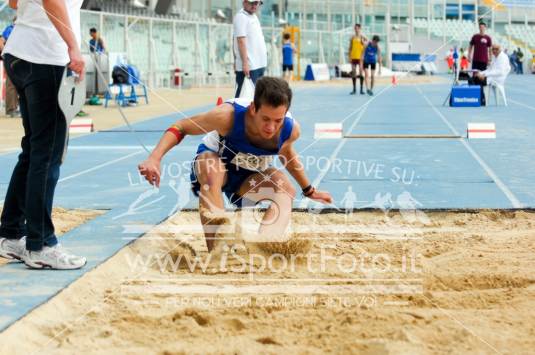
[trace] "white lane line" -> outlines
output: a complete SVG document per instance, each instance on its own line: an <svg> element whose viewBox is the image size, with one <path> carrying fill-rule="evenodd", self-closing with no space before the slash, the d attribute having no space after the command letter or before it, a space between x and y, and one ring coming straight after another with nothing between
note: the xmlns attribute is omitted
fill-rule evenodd
<svg viewBox="0 0 535 355"><path fill-rule="evenodd" d="M480 165L484 169L487 174L494 182L510 201L514 208L523 208L524 206L513 193L497 175L484 161L473 149L466 141L467 140L461 138L459 140L472 156ZM454 135L460 135L459 133L447 119L431 102L428 98L421 90L418 86L417 88L418 92L422 95L428 104L442 120L449 128Z"/></svg>
<svg viewBox="0 0 535 355"><path fill-rule="evenodd" d="M105 163L98 165L86 170L81 171L77 173L63 178L58 181L58 182L62 182L70 180L80 176L100 169L107 166L114 164L123 160L125 160L133 156L138 155L145 152L141 149L140 151L132 153L117 159L109 161Z"/></svg>
<svg viewBox="0 0 535 355"><path fill-rule="evenodd" d="M139 150L141 151L135 152L130 154L114 160L110 161L107 162L91 168L63 178L58 180L58 182L62 182L70 180L80 176L97 170L107 166L129 158L144 152L144 150ZM0 204L4 204L5 200L0 200Z"/></svg>
<svg viewBox="0 0 535 355"><path fill-rule="evenodd" d="M93 146L89 145L84 145L86 146L69 146L68 150L70 151L75 150L108 150L106 151L113 150L143 150L142 146L136 145L97 145ZM147 146L147 148L152 149L156 146Z"/></svg>
<svg viewBox="0 0 535 355"><path fill-rule="evenodd" d="M508 100L508 101L520 106L527 108L531 110L535 111L535 107L531 106L521 102L515 100L509 99Z"/></svg>
<svg viewBox="0 0 535 355"><path fill-rule="evenodd" d="M93 146L89 145L85 146L69 146L67 151L98 151L102 150L109 151L139 150L143 150L142 146L136 145L97 145ZM0 149L0 154L9 153L19 152L22 150L19 148L11 148L4 150ZM147 148L152 149L156 146L147 146Z"/></svg>
<svg viewBox="0 0 535 355"><path fill-rule="evenodd" d="M506 91L514 91L525 94L529 95L533 95L533 91L532 93L531 91L522 89L516 86L510 85L509 84L506 88ZM508 96L508 100L509 102L509 98Z"/></svg>
<svg viewBox="0 0 535 355"><path fill-rule="evenodd" d="M343 147L348 139L349 138L342 138L342 139L331 155L329 159L328 163L325 169L323 169L320 173L315 179L312 184L312 186L318 187L325 176L330 169L332 165L340 151ZM369 104L365 104L352 124L347 132L352 132L354 128L362 118L369 106ZM307 208L308 204L311 201L308 199L303 199L300 204L298 208Z"/></svg>
<svg viewBox="0 0 535 355"><path fill-rule="evenodd" d="M68 151L102 151L100 150L109 151L118 151L139 150L144 150L140 145L97 145L93 146L89 145L80 145L78 146L70 146ZM186 145L181 145L181 151L191 151L195 152L197 149L197 145L190 145L184 144ZM145 146L149 149L154 149L156 145Z"/></svg>
<svg viewBox="0 0 535 355"><path fill-rule="evenodd" d="M89 145L81 145L77 146L69 146L68 151L98 151L102 150L109 151L142 150L144 149L139 145L93 145L95 146ZM0 147L0 155L5 152L6 153L19 152L22 150L19 148L12 148L8 150L2 150ZM185 145L180 147L183 151L184 149L194 151L197 149L197 145L191 146ZM146 147L154 150L155 145L151 145Z"/></svg>

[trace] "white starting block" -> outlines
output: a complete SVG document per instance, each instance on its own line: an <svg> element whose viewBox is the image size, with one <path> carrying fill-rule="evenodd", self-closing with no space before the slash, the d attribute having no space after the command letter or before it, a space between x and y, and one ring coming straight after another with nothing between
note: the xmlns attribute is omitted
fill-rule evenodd
<svg viewBox="0 0 535 355"><path fill-rule="evenodd" d="M93 121L92 119L84 118L76 118L71 121L69 128L69 133L90 133L94 131L94 126Z"/></svg>
<svg viewBox="0 0 535 355"><path fill-rule="evenodd" d="M316 123L315 126L314 135L314 139L339 139L343 138L343 127L342 123Z"/></svg>
<svg viewBox="0 0 535 355"><path fill-rule="evenodd" d="M468 139L496 139L496 128L494 123L468 123L467 134Z"/></svg>

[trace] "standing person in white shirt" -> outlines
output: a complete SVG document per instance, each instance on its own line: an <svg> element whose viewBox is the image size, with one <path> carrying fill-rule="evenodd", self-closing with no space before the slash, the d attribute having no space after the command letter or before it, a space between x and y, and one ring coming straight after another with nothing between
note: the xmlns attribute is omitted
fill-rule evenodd
<svg viewBox="0 0 535 355"><path fill-rule="evenodd" d="M66 141L67 122L58 102L58 92L67 66L83 80L85 66L80 50L80 8L83 0L9 0L9 6L17 10L17 23L3 51L4 63L7 74L15 86L18 93L24 133L21 143L22 149L12 175L6 195L0 222L0 257L21 260L30 268L77 269L86 265L86 259L69 253L58 244L51 215L55 188L59 178L61 161Z"/></svg>
<svg viewBox="0 0 535 355"><path fill-rule="evenodd" d="M500 45L494 44L491 48L493 59L488 69L478 72L476 72L469 82L471 85L481 85L481 94L482 104L485 105L485 99L483 89L484 85L489 85L494 83L500 86L504 86L505 80L511 69L509 58L501 49Z"/></svg>
<svg viewBox="0 0 535 355"><path fill-rule="evenodd" d="M267 51L264 37L260 23L256 13L263 1L243 0L243 7L236 15L233 22L234 34L234 51L237 89L235 97L240 97L241 90L245 77L250 78L254 83L264 75L267 64Z"/></svg>

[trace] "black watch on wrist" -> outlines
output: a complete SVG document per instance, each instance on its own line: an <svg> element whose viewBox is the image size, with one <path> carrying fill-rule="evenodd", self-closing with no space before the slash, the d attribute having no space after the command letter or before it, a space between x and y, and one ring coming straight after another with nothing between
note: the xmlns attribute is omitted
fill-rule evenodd
<svg viewBox="0 0 535 355"><path fill-rule="evenodd" d="M313 186L312 185L308 185L308 186L302 189L302 194L306 197L307 197L313 194L315 190Z"/></svg>

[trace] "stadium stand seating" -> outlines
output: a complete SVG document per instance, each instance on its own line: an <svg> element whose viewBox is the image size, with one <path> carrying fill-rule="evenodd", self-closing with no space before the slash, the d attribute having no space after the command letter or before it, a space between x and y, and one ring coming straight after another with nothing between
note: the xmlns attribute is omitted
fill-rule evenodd
<svg viewBox="0 0 535 355"><path fill-rule="evenodd" d="M472 35L478 31L477 26L473 21L448 19L444 21L440 19L429 20L420 18L414 20L414 25L415 29L423 30L427 31L427 26L429 26L432 36L439 38L445 37L453 42L452 45L458 45L462 47L467 48ZM519 47L526 53L530 53L529 47L535 47L535 27L531 26L517 25L506 25L506 35L502 34L489 28L487 32L493 39L495 43L501 44L503 48L511 51Z"/></svg>

